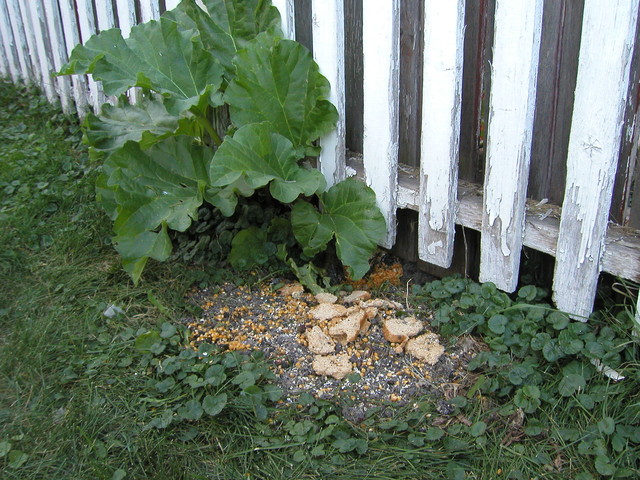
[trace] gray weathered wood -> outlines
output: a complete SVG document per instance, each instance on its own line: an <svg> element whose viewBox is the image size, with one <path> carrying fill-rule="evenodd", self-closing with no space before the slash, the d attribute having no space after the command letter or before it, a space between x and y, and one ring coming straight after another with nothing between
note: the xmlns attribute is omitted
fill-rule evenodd
<svg viewBox="0 0 640 480"><path fill-rule="evenodd" d="M395 1L368 1L363 4L363 90L364 94L363 115L363 156L366 182L376 193L377 201L387 223L387 234L381 245L390 248L395 242L398 150L399 70L399 17L397 13L400 2Z"/></svg>
<svg viewBox="0 0 640 480"><path fill-rule="evenodd" d="M67 61L68 57L64 41L64 34L62 28L62 22L57 0L44 0L44 5L45 13L49 35L49 47L51 54L53 64L53 68L57 73ZM74 110L74 106L71 88L71 79L66 76L55 78L56 88L60 98L61 106L64 112L68 114Z"/></svg>
<svg viewBox="0 0 640 480"><path fill-rule="evenodd" d="M445 268L450 267L453 256L455 229L455 213L459 151L463 55L464 43L464 0L456 2L426 2L424 9L425 28L423 72L422 106L421 152L419 223L418 234L420 259Z"/></svg>
<svg viewBox="0 0 640 480"><path fill-rule="evenodd" d="M20 2L17 0L6 0L7 9L11 26L15 40L16 50L20 67L21 77L27 84L33 83L34 79L33 71L29 54L29 49L25 32L25 28L20 9Z"/></svg>
<svg viewBox="0 0 640 480"><path fill-rule="evenodd" d="M536 103L530 171L527 193L529 198L538 200L547 199L552 203L560 205L563 197L566 173L566 160L575 86L582 21L583 0L557 0L544 2L542 30L537 86Z"/></svg>
<svg viewBox="0 0 640 480"><path fill-rule="evenodd" d="M80 33L75 14L75 5L73 0L58 0L60 8L59 10L64 34L66 52L68 57L73 49L80 41ZM89 108L88 102L89 94L87 82L87 78L83 75L71 75L72 89L72 94L75 102L78 115L83 119Z"/></svg>
<svg viewBox="0 0 640 480"><path fill-rule="evenodd" d="M56 103L60 100L55 87L55 80L51 77L54 72L53 64L53 60L51 56L50 40L42 0L32 0L27 3L30 16L30 20L35 50L34 53L36 58L34 59L38 64L41 77L40 82L43 90L50 103Z"/></svg>
<svg viewBox="0 0 640 480"><path fill-rule="evenodd" d="M501 290L514 291L517 285L522 244L524 212L531 146L543 1L519 2L499 0L496 5L490 105L487 144L487 163L484 186L484 206L481 245L480 280L494 282Z"/></svg>
<svg viewBox="0 0 640 480"><path fill-rule="evenodd" d="M96 33L96 27L94 19L94 9L91 0L76 0L76 4L78 9L78 15L77 15L81 40L83 44L92 36ZM88 104L91 104L95 113L99 112L103 103L106 101L101 83L95 81L91 75L87 75L87 79L89 94Z"/></svg>
<svg viewBox="0 0 640 480"><path fill-rule="evenodd" d="M640 229L640 212L636 211L640 208L640 195L635 185L640 186L640 165L638 165L638 145L640 145L640 21L636 28L635 42L630 69L629 89L625 108L622 139L610 213L610 220L616 223Z"/></svg>
<svg viewBox="0 0 640 480"><path fill-rule="evenodd" d="M640 230L634 230L610 224L605 239L605 249L602 261L602 271L640 283ZM552 256L556 256L556 247L560 226L560 214L562 210L558 207L551 207L547 210L540 211L536 201L528 200L526 210L523 245ZM458 185L456 212L456 224L478 231L482 230L482 212L483 198L481 185L465 183ZM419 206L419 168L400 167L398 174L398 208L417 210ZM361 159L350 158L346 164L355 171L358 178L364 178L364 170Z"/></svg>
<svg viewBox="0 0 640 480"><path fill-rule="evenodd" d="M147 22L151 20L157 20L160 15L160 6L158 0L139 0L141 21L143 23Z"/></svg>
<svg viewBox="0 0 640 480"><path fill-rule="evenodd" d="M621 137L621 128L627 91L632 48L635 35L638 12L638 0L617 0L608 3L604 10L600 1L586 0L585 4L580 55L567 163L567 180L557 249L553 291L555 303L560 309L586 319L593 306L606 236L608 216Z"/></svg>
<svg viewBox="0 0 640 480"><path fill-rule="evenodd" d="M342 0L312 0L312 9L313 56L320 68L321 73L328 79L331 85L330 101L336 106L339 117L335 130L319 140L322 151L319 157L319 167L326 179L329 187L345 178L345 94L344 71L344 13Z"/></svg>
<svg viewBox="0 0 640 480"><path fill-rule="evenodd" d="M13 82L16 83L21 79L21 72L16 43L9 18L9 14L7 7L6 0L0 0L0 37L2 41L4 52L4 57L7 62L8 72Z"/></svg>
<svg viewBox="0 0 640 480"><path fill-rule="evenodd" d="M423 2L412 0L401 0L400 5L400 73L399 80L400 84L399 125L399 162L412 166L420 166L421 142L420 144L422 103L424 34L424 13Z"/></svg>

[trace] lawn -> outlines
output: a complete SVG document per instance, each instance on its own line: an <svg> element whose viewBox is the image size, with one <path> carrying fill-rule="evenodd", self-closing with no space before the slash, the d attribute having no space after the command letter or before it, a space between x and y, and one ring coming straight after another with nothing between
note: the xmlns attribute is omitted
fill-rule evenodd
<svg viewBox="0 0 640 480"><path fill-rule="evenodd" d="M303 394L293 406L281 407L270 364L260 357L220 352L210 345L191 350L180 319L200 313L184 296L195 286L210 286L227 279L250 283L271 273L253 276L194 266L183 259L148 263L141 281L134 286L111 243L111 221L95 203L94 183L101 167L83 147L78 122L59 113L36 91L2 82L0 88L0 469L2 479L423 479L640 478L640 376L637 339L631 335L632 309L624 304L624 295L608 295L601 310L585 326L545 306L547 291L529 285L510 298L491 287L455 277L413 288L409 308L434 310L433 327L450 342L471 333L488 347L470 363L468 381L447 403L446 413L432 397L417 398L403 409L383 404L358 424L347 421L336 404ZM593 366L594 358L626 378L616 382Z"/></svg>

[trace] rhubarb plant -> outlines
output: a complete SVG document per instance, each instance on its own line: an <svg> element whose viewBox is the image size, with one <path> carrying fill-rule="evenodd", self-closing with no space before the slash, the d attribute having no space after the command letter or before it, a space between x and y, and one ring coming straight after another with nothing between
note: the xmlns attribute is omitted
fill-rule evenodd
<svg viewBox="0 0 640 480"><path fill-rule="evenodd" d="M327 189L323 175L310 165L319 153L318 139L335 128L338 112L328 99L330 83L322 76L308 49L296 42L283 38L278 10L265 0L204 0L202 9L194 0L184 0L173 10L164 13L159 20L132 27L129 38L123 38L119 28L104 31L75 48L59 75L92 74L112 101L102 106L100 114L87 114L83 127L85 140L94 155L103 159L103 170L97 182L97 200L113 220L113 244L122 257L124 268L137 283L149 258L165 261L173 251L169 230L184 232L198 216L198 210L206 201L228 217L235 212L239 197L251 197L259 189L267 189L273 198L290 207L288 218L278 220L288 225L308 261L334 241L338 257L356 280L366 273L370 256L387 229L371 188L352 178ZM266 234L257 234L254 226L250 232L240 231L232 243L231 264L246 265L264 257ZM283 242L277 249L290 248L290 242ZM130 88L139 87L132 95Z"/></svg>

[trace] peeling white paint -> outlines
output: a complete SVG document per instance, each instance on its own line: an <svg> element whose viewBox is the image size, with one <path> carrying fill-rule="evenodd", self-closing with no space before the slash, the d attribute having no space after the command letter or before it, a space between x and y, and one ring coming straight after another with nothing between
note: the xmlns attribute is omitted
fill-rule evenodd
<svg viewBox="0 0 640 480"><path fill-rule="evenodd" d="M464 0L452 1L427 1L424 5L425 26L424 31L423 101L422 110L420 186L419 198L419 257L423 260L446 268L450 266L453 257L460 129L462 74L464 47Z"/></svg>
<svg viewBox="0 0 640 480"><path fill-rule="evenodd" d="M387 235L382 244L389 249L395 243L396 229L398 144L399 92L399 53L400 49L399 0L369 0L363 3L363 114L363 155L364 173L366 182L376 193L377 202L387 222Z"/></svg>
<svg viewBox="0 0 640 480"><path fill-rule="evenodd" d="M339 117L336 129L331 133L320 139L322 151L319 157L319 167L326 179L329 187L345 178L345 137L346 133L345 118L345 90L344 67L344 9L342 0L312 0L312 13L313 55L320 68L321 73L329 80L331 87L329 99L337 108Z"/></svg>
<svg viewBox="0 0 640 480"><path fill-rule="evenodd" d="M629 79L631 52L635 36L639 2L628 0L611 0L604 9L600 0L587 0L585 4L572 124L568 148L567 177L558 242L558 252L553 285L554 299L558 307L580 318L588 316L592 309L602 257L620 144L622 136L623 118Z"/></svg>
<svg viewBox="0 0 640 480"><path fill-rule="evenodd" d="M484 186L484 206L481 245L480 280L493 282L504 291L513 291L517 285L521 250L523 241L526 193L530 160L542 19L543 1L515 2L507 0L496 0L495 25L487 145L487 163Z"/></svg>

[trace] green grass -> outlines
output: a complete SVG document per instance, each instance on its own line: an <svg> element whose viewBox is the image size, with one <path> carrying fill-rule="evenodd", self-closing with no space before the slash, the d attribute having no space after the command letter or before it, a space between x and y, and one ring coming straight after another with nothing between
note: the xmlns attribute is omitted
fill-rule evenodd
<svg viewBox="0 0 640 480"><path fill-rule="evenodd" d="M0 479L413 479L572 478L584 480L613 472L621 479L640 476L640 401L637 394L640 381L635 340L628 335L629 312L620 311L616 321L611 314L595 325L612 324L619 338L626 338L624 364L627 381L610 382L595 374L584 387L595 404L585 406L578 402L578 394L562 399L556 394L560 377L549 375L543 389L543 408L521 417L508 396L473 395L457 399L445 426L432 423L439 415L431 398L422 399L387 418L374 413L360 425L348 424L334 404L302 398L299 408L270 409L267 421L258 420L247 410L233 405L218 416L177 423L163 429L146 427L166 402L152 387L159 377L141 361L163 361L167 351L144 357L134 348L138 334L184 316L190 308L183 295L197 281L207 280L207 273L177 263L149 264L140 285L134 287L110 244L110 221L94 203L93 183L99 170L81 144L77 122L61 114L34 91L0 82ZM109 319L102 313L112 304L127 312Z"/></svg>

